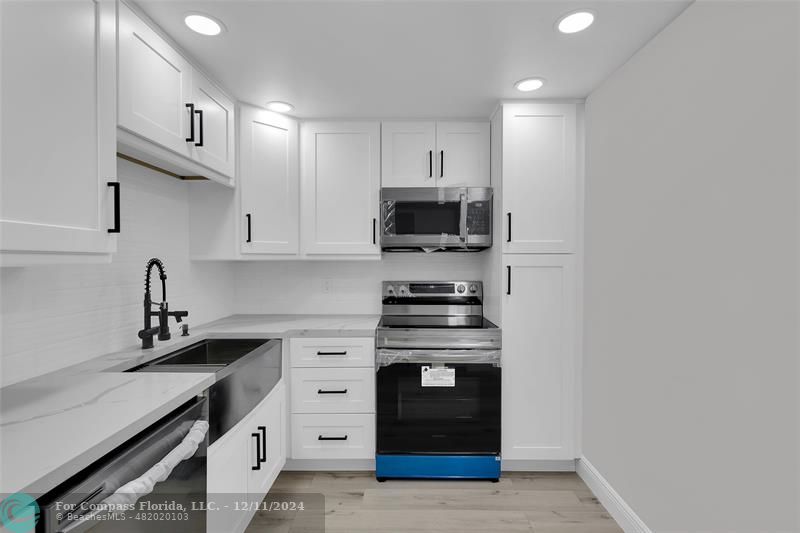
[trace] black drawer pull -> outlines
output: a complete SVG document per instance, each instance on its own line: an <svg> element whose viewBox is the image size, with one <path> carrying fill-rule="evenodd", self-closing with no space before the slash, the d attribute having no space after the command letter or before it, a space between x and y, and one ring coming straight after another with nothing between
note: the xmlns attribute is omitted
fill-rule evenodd
<svg viewBox="0 0 800 533"><path fill-rule="evenodd" d="M317 351L317 355L320 356L331 356L338 355L342 356L347 355L347 351L346 350L344 351Z"/></svg>
<svg viewBox="0 0 800 533"><path fill-rule="evenodd" d="M107 182L107 186L112 187L114 191L114 227L107 229L108 233L120 233L120 182Z"/></svg>
<svg viewBox="0 0 800 533"><path fill-rule="evenodd" d="M511 271L512 273L511 266L507 264L507 290L506 295L511 295L512 280L511 278L512 276Z"/></svg>
<svg viewBox="0 0 800 533"><path fill-rule="evenodd" d="M260 462L267 462L267 451L266 430L266 426L257 426L257 428L261 433L261 447L258 453Z"/></svg>
<svg viewBox="0 0 800 533"><path fill-rule="evenodd" d="M433 176L433 151L429 149L429 177L432 178Z"/></svg>
<svg viewBox="0 0 800 533"><path fill-rule="evenodd" d="M200 147L204 147L204 133L203 116L203 112L204 111L200 110L193 111L198 115L199 121L199 141L195 142L195 146Z"/></svg>
<svg viewBox="0 0 800 533"><path fill-rule="evenodd" d="M345 388L346 389L338 390L328 390L318 389L318 394L346 394L349 390Z"/></svg>
<svg viewBox="0 0 800 533"><path fill-rule="evenodd" d="M251 229L251 214L247 213L249 214L246 214L247 226L247 237L246 242L251 244L252 240Z"/></svg>
<svg viewBox="0 0 800 533"><path fill-rule="evenodd" d="M184 139L187 142L195 142L195 125L194 121L195 107L193 103L188 103L184 106L189 109L190 127L190 137Z"/></svg>
<svg viewBox="0 0 800 533"><path fill-rule="evenodd" d="M252 433L251 436L255 438L256 442L256 464L250 468L253 470L260 470L262 461L261 458L261 435L258 433Z"/></svg>
<svg viewBox="0 0 800 533"><path fill-rule="evenodd" d="M508 243L512 242L511 223L511 214L509 211L507 214L508 231L507 240Z"/></svg>
<svg viewBox="0 0 800 533"><path fill-rule="evenodd" d="M443 178L444 174L444 152L442 149L440 152L440 178Z"/></svg>
<svg viewBox="0 0 800 533"><path fill-rule="evenodd" d="M377 244L376 243L376 218L373 218L372 229L372 235L373 245Z"/></svg>
<svg viewBox="0 0 800 533"><path fill-rule="evenodd" d="M319 435L318 437L318 441L345 441L349 438L348 437L347 435L342 436L330 437Z"/></svg>

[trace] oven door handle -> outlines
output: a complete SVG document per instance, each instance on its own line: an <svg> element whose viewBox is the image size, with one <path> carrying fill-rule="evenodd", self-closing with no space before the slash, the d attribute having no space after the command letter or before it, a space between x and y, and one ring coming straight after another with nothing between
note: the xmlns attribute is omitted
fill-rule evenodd
<svg viewBox="0 0 800 533"><path fill-rule="evenodd" d="M398 363L418 363L425 364L432 363L455 364L490 364L497 367L501 367L501 350L470 349L464 350L453 350L391 349L381 348L376 351L376 369Z"/></svg>

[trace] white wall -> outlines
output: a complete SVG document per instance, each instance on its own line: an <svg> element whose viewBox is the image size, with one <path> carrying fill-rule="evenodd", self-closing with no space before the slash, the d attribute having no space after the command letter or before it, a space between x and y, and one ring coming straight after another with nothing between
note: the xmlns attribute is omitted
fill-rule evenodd
<svg viewBox="0 0 800 533"><path fill-rule="evenodd" d="M239 263L235 265L235 298L234 309L236 313L269 313L284 314L307 313L333 314L338 313L369 314L380 314L381 302L381 281L386 280L445 280L454 279L483 280L482 257L483 252L477 253L438 253L427 255L416 253L385 253L381 261L341 261L265 262Z"/></svg>
<svg viewBox="0 0 800 533"><path fill-rule="evenodd" d="M118 171L122 194L121 216L122 231L112 263L82 266L49 266L0 269L2 336L0 358L0 383L4 385L54 370L137 343L136 333L142 328L144 266L149 257L160 257L166 265L168 299L171 310L189 310L189 324L199 324L231 314L233 296L232 266L221 263L189 262L189 219L188 188L193 185L118 159ZM156 283L153 298L160 299L160 285Z"/></svg>
<svg viewBox="0 0 800 533"><path fill-rule="evenodd" d="M797 530L798 490L798 185L799 63L798 2L715 2L697 1L591 95L587 102L587 153L584 400L583 453L654 532L781 532Z"/></svg>

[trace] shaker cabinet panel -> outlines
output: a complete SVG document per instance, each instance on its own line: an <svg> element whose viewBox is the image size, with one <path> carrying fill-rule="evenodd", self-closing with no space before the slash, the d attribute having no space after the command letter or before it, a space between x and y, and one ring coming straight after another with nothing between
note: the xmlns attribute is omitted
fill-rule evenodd
<svg viewBox="0 0 800 533"><path fill-rule="evenodd" d="M302 205L301 218L303 250L306 254L316 254L376 256L380 254L377 231L380 179L380 124L375 122L312 122L301 125L301 191Z"/></svg>
<svg viewBox="0 0 800 533"><path fill-rule="evenodd" d="M436 179L434 175L436 142L436 122L383 122L381 126L381 163L382 167L381 180L381 187L436 187Z"/></svg>
<svg viewBox="0 0 800 533"><path fill-rule="evenodd" d="M547 460L570 460L574 458L575 365L576 305L576 285L574 257L570 255L508 255L503 256L504 290L502 298L503 369L502 398L502 455L504 459Z"/></svg>
<svg viewBox="0 0 800 533"><path fill-rule="evenodd" d="M85 0L66 2L0 2L0 68L2 72L2 147L0 157L0 265L79 261L91 256L107 258L116 250L115 218L119 213L113 188L107 184L116 182L116 3L108 0Z"/></svg>
<svg viewBox="0 0 800 533"><path fill-rule="evenodd" d="M192 102L195 106L194 121L195 135L196 139L193 150L193 156L196 161L223 174L231 177L235 176L234 123L235 110L233 101L197 70L195 70L192 79L193 95Z"/></svg>
<svg viewBox="0 0 800 533"><path fill-rule="evenodd" d="M577 219L577 196L576 152L577 136L576 106L571 104L507 104L503 110L502 189L503 227L503 253L574 253Z"/></svg>
<svg viewBox="0 0 800 533"><path fill-rule="evenodd" d="M242 239L241 252L249 254L297 254L299 250L299 186L298 163L298 126L294 119L272 112L248 106L240 106L240 176Z"/></svg>
<svg viewBox="0 0 800 533"><path fill-rule="evenodd" d="M436 147L438 162L436 177L436 185L440 187L490 187L490 130L488 122L438 122L436 126Z"/></svg>

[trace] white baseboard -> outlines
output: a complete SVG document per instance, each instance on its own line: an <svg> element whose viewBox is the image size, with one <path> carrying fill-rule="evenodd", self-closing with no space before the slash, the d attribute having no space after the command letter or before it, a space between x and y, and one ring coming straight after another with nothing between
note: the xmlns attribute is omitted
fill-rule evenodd
<svg viewBox="0 0 800 533"><path fill-rule="evenodd" d="M513 460L503 459L501 468L503 472L574 472L576 469L576 460Z"/></svg>
<svg viewBox="0 0 800 533"><path fill-rule="evenodd" d="M577 462L576 472L619 525L627 533L654 533L650 529L598 471L585 457L581 457Z"/></svg>
<svg viewBox="0 0 800 533"><path fill-rule="evenodd" d="M284 470L295 471L375 471L375 459L287 459Z"/></svg>

